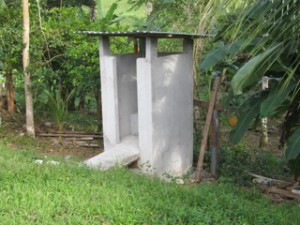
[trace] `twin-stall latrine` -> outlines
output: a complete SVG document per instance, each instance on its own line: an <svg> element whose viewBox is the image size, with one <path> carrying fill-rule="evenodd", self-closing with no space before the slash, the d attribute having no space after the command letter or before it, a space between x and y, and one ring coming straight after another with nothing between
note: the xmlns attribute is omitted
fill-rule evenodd
<svg viewBox="0 0 300 225"><path fill-rule="evenodd" d="M112 155L110 165L117 164L125 164L132 160L139 158L139 167L145 172L158 176L168 175L173 176L182 176L192 167L193 147L193 39L203 37L202 35L195 35L179 33L175 34L171 33L140 31L134 32L120 32L116 33L96 32L83 32L91 35L100 37L101 96L102 102L104 153L86 161L89 166L107 169L104 165ZM110 38L116 36L128 37L135 40L134 52L129 54L113 55L110 50ZM181 53L158 52L158 39L173 39L171 38L181 39Z"/></svg>

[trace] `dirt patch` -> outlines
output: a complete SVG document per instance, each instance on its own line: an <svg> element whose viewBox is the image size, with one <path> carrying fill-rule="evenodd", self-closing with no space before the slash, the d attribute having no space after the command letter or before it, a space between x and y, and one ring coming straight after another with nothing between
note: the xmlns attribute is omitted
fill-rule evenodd
<svg viewBox="0 0 300 225"><path fill-rule="evenodd" d="M59 156L66 157L70 156L74 158L76 158L80 160L84 160L90 158L103 152L102 148L82 147L78 146L74 144L68 143L59 144L59 142L58 138L44 138L38 137L39 141L41 141L48 144L48 148L42 149L37 149L41 154L55 156Z"/></svg>
<svg viewBox="0 0 300 225"><path fill-rule="evenodd" d="M84 160L92 157L99 154L103 151L103 146L102 139L97 139L97 147L82 147L71 141L66 141L63 139L62 145L59 141L59 137L38 137L32 138L26 137L25 132L25 125L24 115L18 114L10 114L6 112L2 112L2 121L3 121L0 133L1 139L3 144L7 145L11 149L20 150L27 149L31 149L36 151L42 155L48 156L65 157L69 157L74 158L80 160ZM38 120L35 125L36 133L57 133L57 130L55 126L50 127L45 125L45 121ZM73 131L66 128L63 132L72 134ZM79 133L83 133L90 134L86 131L83 130L75 132Z"/></svg>

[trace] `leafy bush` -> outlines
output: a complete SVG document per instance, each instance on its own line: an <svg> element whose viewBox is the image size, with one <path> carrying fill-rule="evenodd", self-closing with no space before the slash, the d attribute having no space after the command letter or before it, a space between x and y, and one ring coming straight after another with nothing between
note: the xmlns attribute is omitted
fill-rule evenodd
<svg viewBox="0 0 300 225"><path fill-rule="evenodd" d="M48 98L48 103L51 111L56 123L57 123L60 135L59 139L61 144L62 142L62 137L61 135L63 131L63 127L65 122L65 118L67 113L67 105L68 101L72 96L74 93L74 91L73 91L68 95L66 99L64 99L62 98L60 90L55 90L55 89L51 91L45 90L45 92Z"/></svg>
<svg viewBox="0 0 300 225"><path fill-rule="evenodd" d="M269 152L254 152L241 145L230 147L224 147L221 151L221 158L220 162L221 176L229 178L229 180L242 185L249 185L252 183L250 173L254 173L260 175L269 177L274 178L286 179L287 175L288 175L285 169L286 167L286 162L283 157L276 156Z"/></svg>

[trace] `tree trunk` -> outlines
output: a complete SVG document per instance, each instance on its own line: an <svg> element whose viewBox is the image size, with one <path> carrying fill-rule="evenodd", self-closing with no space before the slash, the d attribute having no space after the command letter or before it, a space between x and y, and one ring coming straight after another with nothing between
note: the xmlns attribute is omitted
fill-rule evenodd
<svg viewBox="0 0 300 225"><path fill-rule="evenodd" d="M93 3L90 7L90 11L89 14L90 12L90 17L94 22L97 18L97 5L95 1L94 4Z"/></svg>
<svg viewBox="0 0 300 225"><path fill-rule="evenodd" d="M151 14L153 10L153 4L149 1L147 1L146 6L146 10L148 18Z"/></svg>
<svg viewBox="0 0 300 225"><path fill-rule="evenodd" d="M267 149L268 147L268 127L267 122L268 124L268 119L266 118L262 118L261 121L261 135L259 144L259 148L262 149ZM268 87L268 77L263 77L262 82L262 90L266 90Z"/></svg>
<svg viewBox="0 0 300 225"><path fill-rule="evenodd" d="M12 71L12 67L8 66L8 67L5 72L6 83L7 101L7 108L8 112L13 113L15 112L15 106L14 91L13 78Z"/></svg>
<svg viewBox="0 0 300 225"><path fill-rule="evenodd" d="M95 5L96 9L96 16L99 21L103 16L102 9L102 0L97 0L96 3L96 7Z"/></svg>
<svg viewBox="0 0 300 225"><path fill-rule="evenodd" d="M74 111L76 110L75 100L74 96L73 98L68 99L68 102L66 102L67 106L67 112Z"/></svg>
<svg viewBox="0 0 300 225"><path fill-rule="evenodd" d="M81 94L80 97L78 109L81 111L85 109L85 95L83 94ZM96 100L97 102L97 99Z"/></svg>
<svg viewBox="0 0 300 225"><path fill-rule="evenodd" d="M99 91L101 90L97 91L96 90L95 95L97 106L97 112L98 124L98 128L97 130L98 132L102 132L102 111L101 96L101 91Z"/></svg>
<svg viewBox="0 0 300 225"><path fill-rule="evenodd" d="M0 129L2 126L2 116L3 102L2 88L2 84L0 81Z"/></svg>
<svg viewBox="0 0 300 225"><path fill-rule="evenodd" d="M24 83L25 94L26 108L26 131L27 135L34 137L35 135L34 122L33 103L32 99L31 82L30 74L28 70L28 66L30 61L29 55L30 33L30 26L29 11L29 7L28 0L22 0L23 12L23 42L24 46L23 51L23 61Z"/></svg>

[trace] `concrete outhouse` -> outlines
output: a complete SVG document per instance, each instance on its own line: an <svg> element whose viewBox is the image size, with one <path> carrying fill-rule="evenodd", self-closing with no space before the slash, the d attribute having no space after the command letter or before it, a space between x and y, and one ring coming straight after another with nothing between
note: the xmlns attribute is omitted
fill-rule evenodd
<svg viewBox="0 0 300 225"><path fill-rule="evenodd" d="M193 149L193 39L203 37L202 35L179 33L151 32L147 31L121 32L96 32L84 31L88 35L100 37L101 96L102 102L104 153L85 161L89 166L106 169L116 164L127 164L138 159L140 168L144 171L157 176L169 175L174 176L180 176L184 174L192 167ZM112 55L110 49L110 37L127 37L137 40L139 44L134 53L119 55ZM159 52L157 43L160 38L165 39L173 38L182 39L182 52L172 53Z"/></svg>

